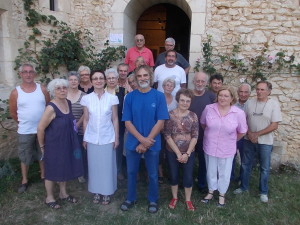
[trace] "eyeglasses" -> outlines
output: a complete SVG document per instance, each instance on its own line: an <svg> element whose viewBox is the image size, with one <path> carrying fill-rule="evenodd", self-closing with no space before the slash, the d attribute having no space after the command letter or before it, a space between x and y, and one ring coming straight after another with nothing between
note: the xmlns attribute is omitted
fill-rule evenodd
<svg viewBox="0 0 300 225"><path fill-rule="evenodd" d="M136 42L144 42L144 39L136 39Z"/></svg>
<svg viewBox="0 0 300 225"><path fill-rule="evenodd" d="M63 91L67 90L67 87L63 86L64 87L56 87L55 90L59 91Z"/></svg>
<svg viewBox="0 0 300 225"><path fill-rule="evenodd" d="M90 74L80 74L81 78L83 76L90 76Z"/></svg>
<svg viewBox="0 0 300 225"><path fill-rule="evenodd" d="M92 78L93 81L97 81L97 80L101 81L102 80L106 80L102 77L98 78Z"/></svg>
<svg viewBox="0 0 300 225"><path fill-rule="evenodd" d="M118 78L114 77L111 77L107 78L107 80L116 80Z"/></svg>
<svg viewBox="0 0 300 225"><path fill-rule="evenodd" d="M20 73L24 74L28 74L32 75L35 74L35 71L23 71Z"/></svg>

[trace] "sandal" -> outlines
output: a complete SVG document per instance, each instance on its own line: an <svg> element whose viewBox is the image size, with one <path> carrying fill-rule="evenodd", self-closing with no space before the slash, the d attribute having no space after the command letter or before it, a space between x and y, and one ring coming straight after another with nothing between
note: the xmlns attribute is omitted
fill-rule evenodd
<svg viewBox="0 0 300 225"><path fill-rule="evenodd" d="M195 211L195 207L193 205L191 201L186 201L186 206L188 211Z"/></svg>
<svg viewBox="0 0 300 225"><path fill-rule="evenodd" d="M102 200L101 204L104 205L108 205L109 204L111 200L109 195L104 195L102 199Z"/></svg>
<svg viewBox="0 0 300 225"><path fill-rule="evenodd" d="M174 198L172 198L168 206L170 209L175 209L178 201L178 199Z"/></svg>
<svg viewBox="0 0 300 225"><path fill-rule="evenodd" d="M219 202L217 203L217 207L225 207L225 196L220 194L219 197ZM223 198L224 199L224 203L220 203L220 199Z"/></svg>
<svg viewBox="0 0 300 225"><path fill-rule="evenodd" d="M127 211L135 205L137 203L134 201L131 202L127 200L125 201L121 204L120 209L123 211Z"/></svg>
<svg viewBox="0 0 300 225"><path fill-rule="evenodd" d="M47 202L49 203L45 202L45 203L47 206L53 209L59 209L62 207L55 201L51 202Z"/></svg>
<svg viewBox="0 0 300 225"><path fill-rule="evenodd" d="M213 192L210 192L200 201L206 204L208 204L213 198ZM208 196L211 196L211 198L208 198Z"/></svg>
<svg viewBox="0 0 300 225"><path fill-rule="evenodd" d="M151 213L156 213L158 210L158 204L155 202L150 202L148 206L148 212Z"/></svg>
<svg viewBox="0 0 300 225"><path fill-rule="evenodd" d="M70 195L65 198L60 198L61 201L66 201L72 203L76 203L79 201L71 195Z"/></svg>
<svg viewBox="0 0 300 225"><path fill-rule="evenodd" d="M95 204L99 204L101 200L101 196L99 194L95 194L93 198L93 203Z"/></svg>

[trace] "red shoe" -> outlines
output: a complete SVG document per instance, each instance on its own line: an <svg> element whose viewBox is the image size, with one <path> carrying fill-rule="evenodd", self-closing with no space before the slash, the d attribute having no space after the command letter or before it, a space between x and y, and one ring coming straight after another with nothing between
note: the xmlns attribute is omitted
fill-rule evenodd
<svg viewBox="0 0 300 225"><path fill-rule="evenodd" d="M175 209L177 204L178 199L172 198L172 199L169 204L168 207L171 209Z"/></svg>
<svg viewBox="0 0 300 225"><path fill-rule="evenodd" d="M195 207L193 205L191 201L186 201L186 206L188 211L195 211Z"/></svg>

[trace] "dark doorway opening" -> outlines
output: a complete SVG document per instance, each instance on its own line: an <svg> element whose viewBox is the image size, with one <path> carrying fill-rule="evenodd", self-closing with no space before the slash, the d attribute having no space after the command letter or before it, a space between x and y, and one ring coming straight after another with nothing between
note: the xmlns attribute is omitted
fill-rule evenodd
<svg viewBox="0 0 300 225"><path fill-rule="evenodd" d="M183 10L176 6L171 4L158 4L151 7L144 11L137 22L137 33L140 33L144 35L146 40L146 46L152 50L155 59L158 54L165 51L164 42L167 37L173 37L176 41L175 50L180 53L189 61L190 32L191 23L190 20Z"/></svg>

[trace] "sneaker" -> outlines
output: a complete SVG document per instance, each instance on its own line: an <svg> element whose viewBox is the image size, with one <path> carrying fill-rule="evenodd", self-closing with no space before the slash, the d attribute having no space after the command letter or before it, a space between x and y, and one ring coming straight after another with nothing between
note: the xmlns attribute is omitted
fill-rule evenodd
<svg viewBox="0 0 300 225"><path fill-rule="evenodd" d="M265 194L260 194L260 201L264 203L267 203L268 201L268 196Z"/></svg>
<svg viewBox="0 0 300 225"><path fill-rule="evenodd" d="M78 182L81 183L85 183L86 181L86 179L82 176L80 177L78 177Z"/></svg>
<svg viewBox="0 0 300 225"><path fill-rule="evenodd" d="M148 206L148 212L151 213L157 213L158 209L158 204L155 202L150 202Z"/></svg>
<svg viewBox="0 0 300 225"><path fill-rule="evenodd" d="M132 202L127 200L125 201L121 204L120 209L123 211L127 211L131 208L137 203L134 201L132 201Z"/></svg>
<svg viewBox="0 0 300 225"><path fill-rule="evenodd" d="M21 184L18 189L18 193L23 193L27 190L28 186L28 183L24 183L26 184Z"/></svg>
<svg viewBox="0 0 300 225"><path fill-rule="evenodd" d="M232 194L238 195L239 194L243 194L241 193L246 192L240 188L238 188L232 192L234 193Z"/></svg>

